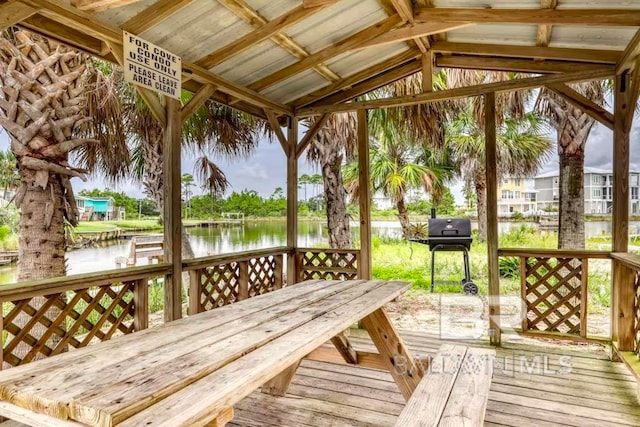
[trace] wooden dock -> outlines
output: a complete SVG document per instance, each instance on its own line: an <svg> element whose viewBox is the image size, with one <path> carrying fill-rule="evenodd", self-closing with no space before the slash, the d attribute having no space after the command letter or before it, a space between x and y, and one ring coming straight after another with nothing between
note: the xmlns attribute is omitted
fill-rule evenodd
<svg viewBox="0 0 640 427"><path fill-rule="evenodd" d="M18 251L0 251L0 266L7 265L12 263L16 263L18 260Z"/></svg>
<svg viewBox="0 0 640 427"><path fill-rule="evenodd" d="M485 421L485 426L515 426L522 427L577 426L581 427L640 426L640 410L636 396L636 381L623 364L610 361L605 353L569 350L559 345L545 346L504 343L502 348L497 349L497 359L516 360L516 369L494 372ZM235 416L228 426L393 426L404 405L404 400L389 373L379 370L308 360L303 361L286 396L280 399L260 392L253 393L237 405ZM438 336L414 332L400 331L413 355L434 354L442 343ZM350 338L356 349L375 352L375 348L363 331L352 331ZM555 374L551 372L559 369L558 360L562 356L570 358L571 373ZM544 364L532 369L533 360L549 361L544 373ZM488 347L488 342L476 341L475 346ZM519 361L522 355L527 361L521 369Z"/></svg>

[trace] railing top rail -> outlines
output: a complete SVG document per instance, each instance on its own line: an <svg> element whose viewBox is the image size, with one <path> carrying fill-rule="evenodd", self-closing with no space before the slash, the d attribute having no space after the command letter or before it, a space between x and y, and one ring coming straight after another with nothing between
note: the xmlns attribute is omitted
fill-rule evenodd
<svg viewBox="0 0 640 427"><path fill-rule="evenodd" d="M630 253L618 252L611 253L611 258L628 267L636 270L640 270L640 255Z"/></svg>
<svg viewBox="0 0 640 427"><path fill-rule="evenodd" d="M607 251L576 250L566 249L543 249L521 248L502 248L498 250L499 256L537 257L549 257L572 258L604 259L610 259L612 256L611 252Z"/></svg>
<svg viewBox="0 0 640 427"><path fill-rule="evenodd" d="M231 262L246 261L258 257L262 257L272 255L282 254L290 252L291 248L285 246L278 247L238 252L227 254L222 254L205 257L196 258L183 261L182 266L183 271L188 271L206 267L211 265L220 264Z"/></svg>
<svg viewBox="0 0 640 427"><path fill-rule="evenodd" d="M296 248L297 253L298 252L316 252L321 251L319 252L336 253L359 253L360 249L355 248L345 249L323 248Z"/></svg>
<svg viewBox="0 0 640 427"><path fill-rule="evenodd" d="M166 275L171 273L171 264L165 263L159 264L121 269L108 270L100 272L80 274L27 282L19 282L0 286L0 302L12 301L29 298L42 295L47 295L89 287L98 287L108 285L119 282L130 281L156 276Z"/></svg>

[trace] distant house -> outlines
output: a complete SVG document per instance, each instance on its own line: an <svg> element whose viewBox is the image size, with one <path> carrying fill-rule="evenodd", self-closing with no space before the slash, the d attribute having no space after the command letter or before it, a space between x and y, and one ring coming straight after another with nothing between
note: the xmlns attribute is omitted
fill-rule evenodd
<svg viewBox="0 0 640 427"><path fill-rule="evenodd" d="M501 216L511 216L515 213L520 213L526 216L535 214L538 208L537 203L537 193L535 189L529 187L533 187L532 181L517 177L504 177L500 183L498 189L498 214Z"/></svg>
<svg viewBox="0 0 640 427"><path fill-rule="evenodd" d="M585 214L604 214L611 213L613 202L613 174L611 170L606 170L588 167L584 167L584 210ZM539 209L545 209L549 208L558 209L559 205L559 173L556 171L540 175L535 178L535 187L538 192L538 205ZM640 184L640 172L635 171L631 171L629 175L629 186L630 190L629 211L632 214L640 214L640 196L639 192Z"/></svg>
<svg viewBox="0 0 640 427"><path fill-rule="evenodd" d="M114 205L114 199L111 197L99 197L77 196L76 198L81 220L86 221L97 220L102 221L119 219L118 217L117 210Z"/></svg>

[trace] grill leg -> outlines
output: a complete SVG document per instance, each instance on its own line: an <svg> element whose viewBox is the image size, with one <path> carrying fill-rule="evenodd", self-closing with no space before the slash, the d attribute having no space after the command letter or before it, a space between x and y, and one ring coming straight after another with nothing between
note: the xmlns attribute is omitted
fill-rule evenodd
<svg viewBox="0 0 640 427"><path fill-rule="evenodd" d="M471 281L471 275L470 271L469 256L467 248L463 248L464 263L465 275L465 282L467 282Z"/></svg>
<svg viewBox="0 0 640 427"><path fill-rule="evenodd" d="M435 269L435 250L432 250L431 253L431 293L435 292L434 291L434 287Z"/></svg>

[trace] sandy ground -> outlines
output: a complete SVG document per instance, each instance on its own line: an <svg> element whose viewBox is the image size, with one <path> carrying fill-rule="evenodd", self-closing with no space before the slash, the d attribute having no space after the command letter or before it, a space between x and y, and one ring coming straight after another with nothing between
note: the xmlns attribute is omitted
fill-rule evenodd
<svg viewBox="0 0 640 427"><path fill-rule="evenodd" d="M438 335L442 338L457 339L488 339L488 302L486 297L480 296L467 296L460 294L433 294L423 291L410 291L393 302L387 304L386 308L395 325L400 329L416 331ZM521 326L521 308L520 299L516 297L505 297L501 303L501 324L503 331L503 336L509 341L521 342L534 341L539 344L550 343L558 344L559 340L523 337L513 329ZM608 337L610 324L610 317L604 314L588 313L588 336ZM576 343L571 340L562 341L566 346L584 347L585 344ZM603 346L596 351L607 351Z"/></svg>

